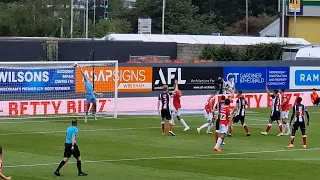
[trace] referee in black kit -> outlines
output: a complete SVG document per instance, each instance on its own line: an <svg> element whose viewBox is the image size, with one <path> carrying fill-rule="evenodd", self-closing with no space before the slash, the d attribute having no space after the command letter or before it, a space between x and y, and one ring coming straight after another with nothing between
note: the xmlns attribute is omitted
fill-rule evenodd
<svg viewBox="0 0 320 180"><path fill-rule="evenodd" d="M76 137L78 134L78 130L77 126L78 122L76 118L75 117L72 121L72 125L67 129L66 133L66 137L64 154L64 158L59 165L54 173L56 176L60 176L60 170L68 161L71 156L72 154L73 156L73 157L77 159L78 176L85 176L89 175L85 173L81 170L81 162L80 151L76 143Z"/></svg>

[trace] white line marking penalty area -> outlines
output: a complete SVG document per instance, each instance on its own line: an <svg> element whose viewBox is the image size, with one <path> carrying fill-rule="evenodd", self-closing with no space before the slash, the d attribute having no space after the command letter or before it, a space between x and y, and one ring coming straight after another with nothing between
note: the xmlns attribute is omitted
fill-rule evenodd
<svg viewBox="0 0 320 180"><path fill-rule="evenodd" d="M225 159L228 160L233 159L228 157L224 158L222 157L224 156L233 155L254 154L272 153L279 152L286 152L307 151L313 151L320 150L320 148L311 148L309 149L303 149L283 150L273 150L263 151L243 152L224 153L214 154L195 155L183 156L173 156L155 157L151 157L133 158L115 159L97 160L87 161L83 161L83 163L94 163L113 162L132 161L147 160L151 160L170 159L179 159L198 158L202 158L206 157L217 156L216 160L217 159L221 160ZM48 166L57 165L60 163L44 163L42 164L34 164L14 165L9 165L5 167L7 168L16 168L29 167ZM70 162L71 164L75 164L75 162ZM262 160L266 159L267 160L268 159L264 158L260 160ZM209 159L215 159L213 157ZM236 159L238 158L233 158ZM291 159L294 160L296 159ZM319 160L320 160L320 159L316 159Z"/></svg>

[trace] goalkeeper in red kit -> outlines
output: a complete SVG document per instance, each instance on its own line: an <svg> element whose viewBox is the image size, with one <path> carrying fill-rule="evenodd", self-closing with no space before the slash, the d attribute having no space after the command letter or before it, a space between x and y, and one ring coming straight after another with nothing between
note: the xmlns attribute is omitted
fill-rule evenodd
<svg viewBox="0 0 320 180"><path fill-rule="evenodd" d="M171 92L171 94L173 98L172 116L172 117L176 117L184 127L184 130L182 131L186 131L190 130L190 128L186 123L181 117L180 111L181 107L181 98L182 94L180 90L178 88L178 82L176 79L174 87L176 87L175 88L173 92ZM172 121L174 126L174 118Z"/></svg>

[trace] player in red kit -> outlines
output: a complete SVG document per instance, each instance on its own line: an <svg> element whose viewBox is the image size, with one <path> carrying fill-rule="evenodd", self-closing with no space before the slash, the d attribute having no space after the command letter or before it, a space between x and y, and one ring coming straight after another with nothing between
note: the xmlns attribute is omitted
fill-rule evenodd
<svg viewBox="0 0 320 180"><path fill-rule="evenodd" d="M188 131L190 128L186 123L181 117L180 111L181 107L181 100L180 102L182 94L180 90L178 88L178 83L179 82L175 81L175 89L172 93L173 99L173 101L172 116L177 118L184 127L184 130L182 131ZM172 121L174 126L174 119Z"/></svg>
<svg viewBox="0 0 320 180"><path fill-rule="evenodd" d="M283 88L282 87L279 91L281 95L281 118L283 129L283 131L277 136L289 135L291 134L290 127L288 122L289 110L289 99L287 97Z"/></svg>
<svg viewBox="0 0 320 180"><path fill-rule="evenodd" d="M230 99L226 99L224 105L220 108L219 117L219 137L217 142L216 143L215 147L212 149L215 151L220 152L222 151L221 148L220 148L223 141L229 130L229 126L230 126L232 122L231 119L232 119L230 107Z"/></svg>
<svg viewBox="0 0 320 180"><path fill-rule="evenodd" d="M197 133L200 134L200 132L202 129L207 127L207 129L206 133L208 134L212 134L211 129L213 126L214 121L213 112L214 114L213 110L215 102L215 96L214 94L216 93L212 93L209 97L204 108L204 114L205 118L207 121L207 123L203 124L201 127L197 128Z"/></svg>
<svg viewBox="0 0 320 180"><path fill-rule="evenodd" d="M216 143L219 137L219 115L221 107L223 107L226 99L227 98L223 95L222 94L220 102L216 103L216 104L213 110L213 114L214 114L216 110L217 111L216 126L215 139Z"/></svg>

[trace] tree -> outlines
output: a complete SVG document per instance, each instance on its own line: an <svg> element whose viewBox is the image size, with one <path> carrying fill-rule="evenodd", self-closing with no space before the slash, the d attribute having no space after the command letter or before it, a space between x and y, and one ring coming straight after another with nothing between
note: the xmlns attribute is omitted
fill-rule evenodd
<svg viewBox="0 0 320 180"><path fill-rule="evenodd" d="M213 32L220 32L224 30L226 26L232 27L236 29L229 28L226 32L232 34L244 34L243 29L243 19L245 16L245 0L167 0L166 4L165 19L165 34L210 34ZM0 36L51 36L60 37L60 25L62 24L65 30L65 37L68 37L70 26L70 0L0 0ZM96 23L97 29L90 25L89 30L89 34L99 37L109 32L128 32L128 30L133 29L131 32L137 32L137 24L138 18L152 18L152 33L161 33L162 27L162 0L137 0L135 8L129 9L123 7L123 0L111 0L109 3L109 12L110 22L100 22L104 15L104 0L96 0ZM249 0L249 15L252 16L250 22L250 34L257 34L263 25L268 25L265 23L261 23L260 18L255 19L261 12L265 12L268 16L277 14L277 2L268 0ZM74 16L75 20L74 25L74 37L83 37L83 10L75 9ZM93 22L93 0L89 0L89 19ZM74 5L84 5L82 1L75 0ZM130 22L130 28L128 22ZM232 24L238 21L236 24Z"/></svg>
<svg viewBox="0 0 320 180"><path fill-rule="evenodd" d="M215 18L213 14L202 16L197 14L198 8L191 4L191 0L166 0L165 23L165 34L180 34L184 33L191 34L210 34L216 31ZM131 16L130 21L134 28L137 28L137 22L138 18L152 18L152 33L161 33L162 29L162 0L136 0L136 8L132 9L129 13ZM205 19L211 23L207 23Z"/></svg>
<svg viewBox="0 0 320 180"><path fill-rule="evenodd" d="M248 33L249 35L258 36L259 36L259 32L265 28L267 26L277 19L277 17L273 16L269 16L265 14L260 14L262 15L258 15L258 17L250 16L248 19L248 28L249 26ZM226 28L225 32L223 32L227 35L246 35L246 21L247 20L243 19L239 21Z"/></svg>
<svg viewBox="0 0 320 180"><path fill-rule="evenodd" d="M53 1L47 0L36 0L38 1L30 0L25 0L25 1L9 3L5 4L0 4L1 11L4 15L1 20L5 25L1 26L2 31L0 31L0 36L41 36L39 37L47 36L60 36L60 29L61 17L68 17L67 9L62 6L57 0L55 5ZM11 32L9 33L5 31L9 29Z"/></svg>
<svg viewBox="0 0 320 180"><path fill-rule="evenodd" d="M245 16L245 10L246 0L192 0L192 4L198 7L199 7L199 13L201 14L205 14L209 13L214 12L218 19L222 21L226 25L228 26L244 18ZM277 15L277 11L278 1L272 0L248 0L249 17L250 16L257 16L260 14L265 13L272 16Z"/></svg>
<svg viewBox="0 0 320 180"><path fill-rule="evenodd" d="M89 28L90 29L91 29L90 33L90 37L102 38L103 37L110 33L126 33L130 32L131 28L130 27L130 23L127 21L120 19L112 19L107 21L102 19L103 20L99 20L99 21L94 27L92 23L91 24Z"/></svg>

